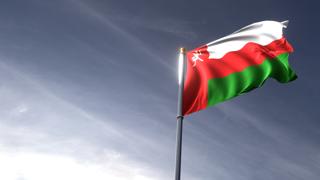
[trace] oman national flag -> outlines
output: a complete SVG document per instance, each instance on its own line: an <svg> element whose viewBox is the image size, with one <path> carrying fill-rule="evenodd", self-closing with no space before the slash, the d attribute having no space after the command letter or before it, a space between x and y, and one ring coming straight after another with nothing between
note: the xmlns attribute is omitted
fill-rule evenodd
<svg viewBox="0 0 320 180"><path fill-rule="evenodd" d="M286 83L296 79L296 75L290 67L288 63L288 59L289 53L293 52L293 48L287 41L283 35L283 28L286 28L288 21L283 22L269 21L262 21L245 27L229 35L188 52L187 53L187 70L185 76L185 82L183 96L183 116L227 100L256 88L262 86L266 79L271 77L282 83Z"/></svg>

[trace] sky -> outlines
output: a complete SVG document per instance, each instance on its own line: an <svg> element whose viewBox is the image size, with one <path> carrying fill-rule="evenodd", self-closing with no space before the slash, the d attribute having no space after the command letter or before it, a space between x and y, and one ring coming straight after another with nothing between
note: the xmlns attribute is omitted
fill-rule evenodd
<svg viewBox="0 0 320 180"><path fill-rule="evenodd" d="M295 49L289 59L291 65L298 75L298 79L288 84L281 84L272 79L268 80L262 88L186 117L184 123L182 158L182 179L187 180L257 180L302 180L317 180L320 175L320 125L319 118L320 86L317 71L320 63L317 59L320 26L318 22L320 4L315 1L288 1L270 0L266 1L208 0L189 1L143 0L128 1L110 0L30 0L26 1L12 0L1 0L0 7L0 179L9 180L68 180L72 179L83 180L168 180L174 178L177 98L177 66L178 48L183 47L191 49L229 34L246 25L263 20L290 21L289 25L284 34Z"/></svg>

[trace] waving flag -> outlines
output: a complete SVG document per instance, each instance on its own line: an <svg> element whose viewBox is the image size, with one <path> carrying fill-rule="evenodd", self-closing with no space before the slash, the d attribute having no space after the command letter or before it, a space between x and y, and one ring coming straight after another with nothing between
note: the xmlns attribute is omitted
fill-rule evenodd
<svg viewBox="0 0 320 180"><path fill-rule="evenodd" d="M271 77L282 83L286 83L298 78L288 64L288 59L289 53L293 52L293 48L283 36L283 28L286 28L288 21L283 22L269 21L262 21L245 27L229 35L188 52L187 53L187 69L185 77L185 82L183 94L183 108L182 106L183 115L185 115L201 110L232 98L258 87L262 86L266 79Z"/></svg>

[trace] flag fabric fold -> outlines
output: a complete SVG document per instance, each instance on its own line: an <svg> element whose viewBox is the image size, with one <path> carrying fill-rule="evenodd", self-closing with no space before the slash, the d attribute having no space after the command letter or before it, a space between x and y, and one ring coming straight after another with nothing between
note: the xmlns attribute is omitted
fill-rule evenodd
<svg viewBox="0 0 320 180"><path fill-rule="evenodd" d="M183 96L183 115L187 115L201 110L232 98L259 87L270 77L282 83L286 83L298 78L289 65L288 60L289 53L293 52L293 48L287 41L283 34L283 28L286 28L288 21L281 22L271 21L262 21L247 26L227 36L190 51L187 52L187 70L185 76L185 82Z"/></svg>

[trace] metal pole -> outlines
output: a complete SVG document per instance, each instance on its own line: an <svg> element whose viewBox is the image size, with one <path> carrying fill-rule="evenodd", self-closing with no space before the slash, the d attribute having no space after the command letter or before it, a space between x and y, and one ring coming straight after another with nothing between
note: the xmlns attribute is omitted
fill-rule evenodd
<svg viewBox="0 0 320 180"><path fill-rule="evenodd" d="M175 180L180 180L181 172L181 159L182 141L183 118L184 119L182 112L183 96L184 83L186 68L186 52L185 48L180 48L179 61L179 80L178 99L178 104L177 117L176 146L176 161L175 176Z"/></svg>

